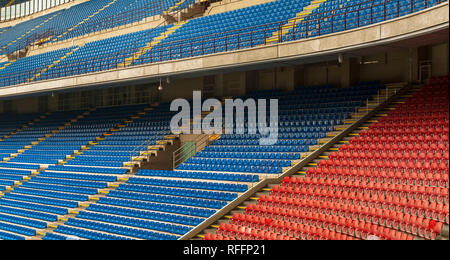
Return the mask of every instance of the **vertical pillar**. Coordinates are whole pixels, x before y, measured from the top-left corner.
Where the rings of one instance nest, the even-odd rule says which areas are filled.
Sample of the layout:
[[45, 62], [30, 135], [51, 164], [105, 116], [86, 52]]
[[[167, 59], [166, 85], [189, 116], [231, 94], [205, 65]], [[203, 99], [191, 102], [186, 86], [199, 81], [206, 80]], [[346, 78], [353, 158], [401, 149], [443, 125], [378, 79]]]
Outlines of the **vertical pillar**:
[[360, 77], [360, 65], [358, 61], [358, 58], [352, 57], [344, 57], [342, 60], [341, 67], [340, 65], [341, 71], [341, 87], [349, 87], [354, 85], [359, 81]]

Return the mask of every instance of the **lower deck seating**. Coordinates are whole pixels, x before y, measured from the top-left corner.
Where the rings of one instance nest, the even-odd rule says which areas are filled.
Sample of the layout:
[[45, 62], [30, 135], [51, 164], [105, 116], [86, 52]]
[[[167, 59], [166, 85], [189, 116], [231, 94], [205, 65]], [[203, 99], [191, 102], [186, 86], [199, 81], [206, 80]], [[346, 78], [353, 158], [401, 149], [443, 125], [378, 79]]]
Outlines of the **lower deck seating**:
[[235, 214], [229, 224], [222, 223], [218, 229], [217, 234], [206, 234], [205, 240], [226, 239], [319, 239], [343, 240], [364, 239], [411, 240], [417, 237], [432, 239], [439, 235], [444, 224], [449, 224], [449, 147], [448, 141], [449, 99], [448, 77], [438, 80], [433, 80], [419, 91], [375, 123], [345, 144], [340, 147], [339, 151], [331, 153], [327, 160], [321, 160], [316, 168], [309, 168], [306, 178], [286, 177], [281, 185], [273, 187], [269, 196], [261, 196], [256, 204], [249, 204], [245, 210], [245, 214]]

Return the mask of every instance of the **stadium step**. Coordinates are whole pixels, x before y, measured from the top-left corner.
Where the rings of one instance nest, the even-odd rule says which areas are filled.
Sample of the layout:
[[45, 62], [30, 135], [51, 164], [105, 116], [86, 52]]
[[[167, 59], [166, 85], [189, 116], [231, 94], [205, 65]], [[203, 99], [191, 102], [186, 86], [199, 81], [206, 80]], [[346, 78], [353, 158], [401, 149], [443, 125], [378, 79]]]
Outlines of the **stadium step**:
[[75, 47], [64, 55], [62, 56], [46, 67], [29, 79], [28, 82], [30, 82], [41, 76], [42, 74], [43, 73], [47, 71], [58, 64], [59, 63], [75, 52], [81, 47], [78, 46], [76, 47]]
[[323, 3], [327, 1], [328, 0], [319, 0], [315, 1], [311, 1], [309, 5], [305, 7], [304, 7], [302, 11], [296, 14], [296, 16], [288, 20], [289, 21], [281, 26], [281, 30], [278, 30], [271, 35], [271, 36], [266, 39], [265, 43], [277, 43], [281, 42], [281, 38], [286, 34], [292, 30], [296, 25], [297, 24], [302, 21], [308, 16]]

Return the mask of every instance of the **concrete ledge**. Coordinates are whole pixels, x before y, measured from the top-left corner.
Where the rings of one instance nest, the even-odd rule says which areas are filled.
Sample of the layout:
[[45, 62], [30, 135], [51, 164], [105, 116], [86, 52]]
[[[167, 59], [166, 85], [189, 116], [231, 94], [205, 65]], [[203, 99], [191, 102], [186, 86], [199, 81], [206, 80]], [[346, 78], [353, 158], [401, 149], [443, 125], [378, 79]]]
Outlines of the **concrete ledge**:
[[274, 45], [261, 46], [249, 49], [164, 62], [94, 73], [25, 84], [10, 87], [0, 88], [0, 98], [71, 89], [116, 85], [124, 85], [139, 81], [150, 81], [165, 76], [186, 75], [214, 70], [221, 70], [277, 62], [295, 60], [312, 57], [319, 57], [346, 51], [378, 46], [425, 35], [438, 31], [448, 29], [449, 23], [448, 2], [413, 14], [377, 24], [351, 30], [308, 39]]

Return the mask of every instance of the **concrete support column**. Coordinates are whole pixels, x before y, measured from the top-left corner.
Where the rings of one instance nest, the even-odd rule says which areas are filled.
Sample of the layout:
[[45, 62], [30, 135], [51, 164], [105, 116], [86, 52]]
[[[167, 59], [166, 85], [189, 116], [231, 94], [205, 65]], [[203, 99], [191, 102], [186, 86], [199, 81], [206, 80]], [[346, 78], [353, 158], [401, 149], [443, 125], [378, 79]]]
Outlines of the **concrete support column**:
[[223, 81], [224, 96], [240, 96], [245, 95], [246, 91], [246, 73], [244, 72], [235, 72], [231, 73], [228, 73], [223, 75]]
[[282, 67], [277, 70], [276, 79], [276, 88], [278, 88], [285, 91], [293, 91], [295, 87], [295, 68], [293, 67]]
[[223, 81], [224, 75], [223, 73], [220, 73], [216, 75], [215, 82], [215, 95], [216, 97], [220, 97], [224, 96], [224, 85]]
[[432, 64], [432, 76], [441, 76], [448, 75], [449, 73], [449, 53], [448, 49], [449, 47], [448, 43], [444, 43], [438, 45], [432, 46], [432, 52], [431, 56]]
[[349, 87], [355, 85], [360, 79], [360, 66], [358, 58], [352, 57], [354, 58], [347, 57], [342, 58], [342, 63], [340, 67], [341, 69], [341, 78], [340, 83], [341, 87]]
[[58, 108], [58, 97], [55, 93], [53, 96], [51, 93], [48, 99], [49, 105], [48, 103], [48, 108], [49, 112], [56, 111]]

